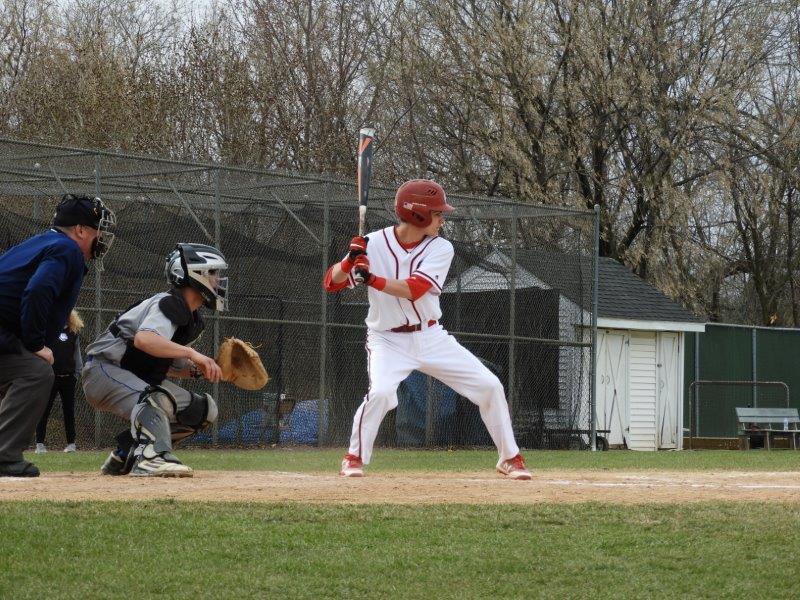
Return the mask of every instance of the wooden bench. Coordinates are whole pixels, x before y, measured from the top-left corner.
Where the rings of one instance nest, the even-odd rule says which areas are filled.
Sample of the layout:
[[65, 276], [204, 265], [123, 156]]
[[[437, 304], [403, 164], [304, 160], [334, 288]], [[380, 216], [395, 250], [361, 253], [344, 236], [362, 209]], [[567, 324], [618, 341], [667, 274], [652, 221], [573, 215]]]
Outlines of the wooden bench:
[[788, 438], [792, 449], [797, 449], [800, 435], [800, 415], [797, 408], [762, 408], [736, 407], [736, 412], [738, 427], [739, 447], [744, 450], [750, 449], [750, 441], [752, 437], [763, 437], [765, 448], [771, 450], [773, 438]]
[[[571, 449], [574, 445], [570, 442], [575, 442], [577, 449], [585, 450], [590, 448], [591, 444], [591, 429], [546, 428], [543, 433], [547, 440], [546, 447], [558, 447], [562, 445]], [[596, 447], [598, 451], [605, 451], [609, 450], [609, 445], [607, 437], [611, 430], [604, 430], [596, 429]]]

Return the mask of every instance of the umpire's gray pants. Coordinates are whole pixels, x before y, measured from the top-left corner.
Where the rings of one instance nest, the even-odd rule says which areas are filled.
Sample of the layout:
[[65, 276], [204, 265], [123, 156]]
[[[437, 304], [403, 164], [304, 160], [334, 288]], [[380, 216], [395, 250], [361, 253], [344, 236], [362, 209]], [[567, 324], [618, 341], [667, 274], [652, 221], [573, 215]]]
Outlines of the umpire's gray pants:
[[54, 379], [54, 373], [51, 365], [36, 355], [23, 349], [21, 353], [0, 355], [0, 462], [15, 462], [23, 459], [23, 452], [32, 441], [36, 427], [46, 408]]
[[[121, 368], [114, 364], [93, 358], [86, 362], [82, 371], [82, 385], [88, 403], [96, 409], [115, 414], [124, 419], [131, 420], [131, 427], [135, 408], [139, 400], [140, 394], [150, 385], [131, 372]], [[169, 391], [176, 400], [178, 411], [185, 408], [191, 403], [191, 393], [170, 381], [166, 380], [159, 384]], [[171, 421], [175, 420], [173, 414]]]

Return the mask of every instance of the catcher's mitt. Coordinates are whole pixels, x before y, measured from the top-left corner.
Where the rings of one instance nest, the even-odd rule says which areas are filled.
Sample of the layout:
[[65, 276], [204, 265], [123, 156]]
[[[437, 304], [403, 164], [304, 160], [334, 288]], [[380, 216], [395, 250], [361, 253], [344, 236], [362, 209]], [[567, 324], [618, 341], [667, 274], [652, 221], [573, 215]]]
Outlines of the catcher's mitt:
[[252, 345], [237, 338], [228, 338], [221, 344], [216, 361], [222, 371], [223, 380], [232, 383], [238, 387], [249, 390], [257, 390], [263, 388], [269, 380], [269, 376], [264, 367], [259, 355]]

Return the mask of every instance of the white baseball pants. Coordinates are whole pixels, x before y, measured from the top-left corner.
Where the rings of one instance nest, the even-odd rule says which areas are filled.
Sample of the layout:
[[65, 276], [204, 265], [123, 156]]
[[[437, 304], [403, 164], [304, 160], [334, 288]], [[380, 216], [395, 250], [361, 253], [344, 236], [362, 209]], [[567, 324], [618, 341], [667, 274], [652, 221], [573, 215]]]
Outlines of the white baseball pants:
[[497, 449], [501, 460], [512, 458], [520, 452], [514, 437], [507, 401], [502, 384], [496, 376], [441, 326], [438, 324], [417, 332], [401, 333], [368, 330], [367, 339], [369, 390], [354, 416], [349, 453], [360, 457], [365, 465], [370, 462], [373, 446], [381, 423], [386, 414], [398, 405], [396, 392], [399, 385], [414, 369], [439, 380], [478, 406], [481, 417]]

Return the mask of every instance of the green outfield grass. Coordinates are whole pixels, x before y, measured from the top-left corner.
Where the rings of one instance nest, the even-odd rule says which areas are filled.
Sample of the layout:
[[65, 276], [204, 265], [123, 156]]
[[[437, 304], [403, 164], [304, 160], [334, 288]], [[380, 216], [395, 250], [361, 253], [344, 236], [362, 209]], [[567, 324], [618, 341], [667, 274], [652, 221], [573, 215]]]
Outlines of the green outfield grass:
[[[0, 502], [0, 598], [435, 598], [554, 598], [797, 597], [796, 561], [800, 551], [800, 503], [717, 503], [629, 506], [609, 504], [465, 505], [333, 505], [181, 502], [176, 500], [139, 501], [126, 502]], [[574, 452], [527, 452], [530, 465], [538, 470], [796, 470], [800, 454], [792, 451], [717, 451], [642, 453], [615, 451], [602, 453]], [[263, 450], [182, 450], [180, 456], [196, 469], [337, 472], [343, 449], [271, 449]], [[380, 449], [369, 469], [375, 472], [492, 470], [497, 456], [491, 451], [408, 451]], [[106, 452], [28, 454], [45, 472], [96, 471]], [[3, 485], [25, 485], [22, 480]]]
[[[800, 452], [787, 450], [740, 452], [742, 451], [716, 450], [669, 452], [615, 451], [606, 452], [550, 451], [530, 451], [525, 453], [529, 467], [539, 470], [693, 470], [721, 470], [788, 471], [800, 469]], [[345, 449], [188, 450], [178, 450], [179, 458], [197, 470], [260, 470], [306, 472], [336, 472]], [[377, 449], [368, 468], [372, 472], [411, 471], [476, 471], [493, 469], [497, 459], [495, 451], [445, 450], [424, 451]], [[26, 458], [36, 463], [43, 471], [97, 471], [109, 452], [86, 452], [69, 454], [55, 452], [39, 455], [26, 452]]]
[[514, 506], [333, 506], [189, 503], [163, 501], [143, 503], [0, 503], [0, 598], [426, 598], [641, 598], [796, 597], [800, 522], [800, 504], [701, 504], [674, 506], [548, 505]]

